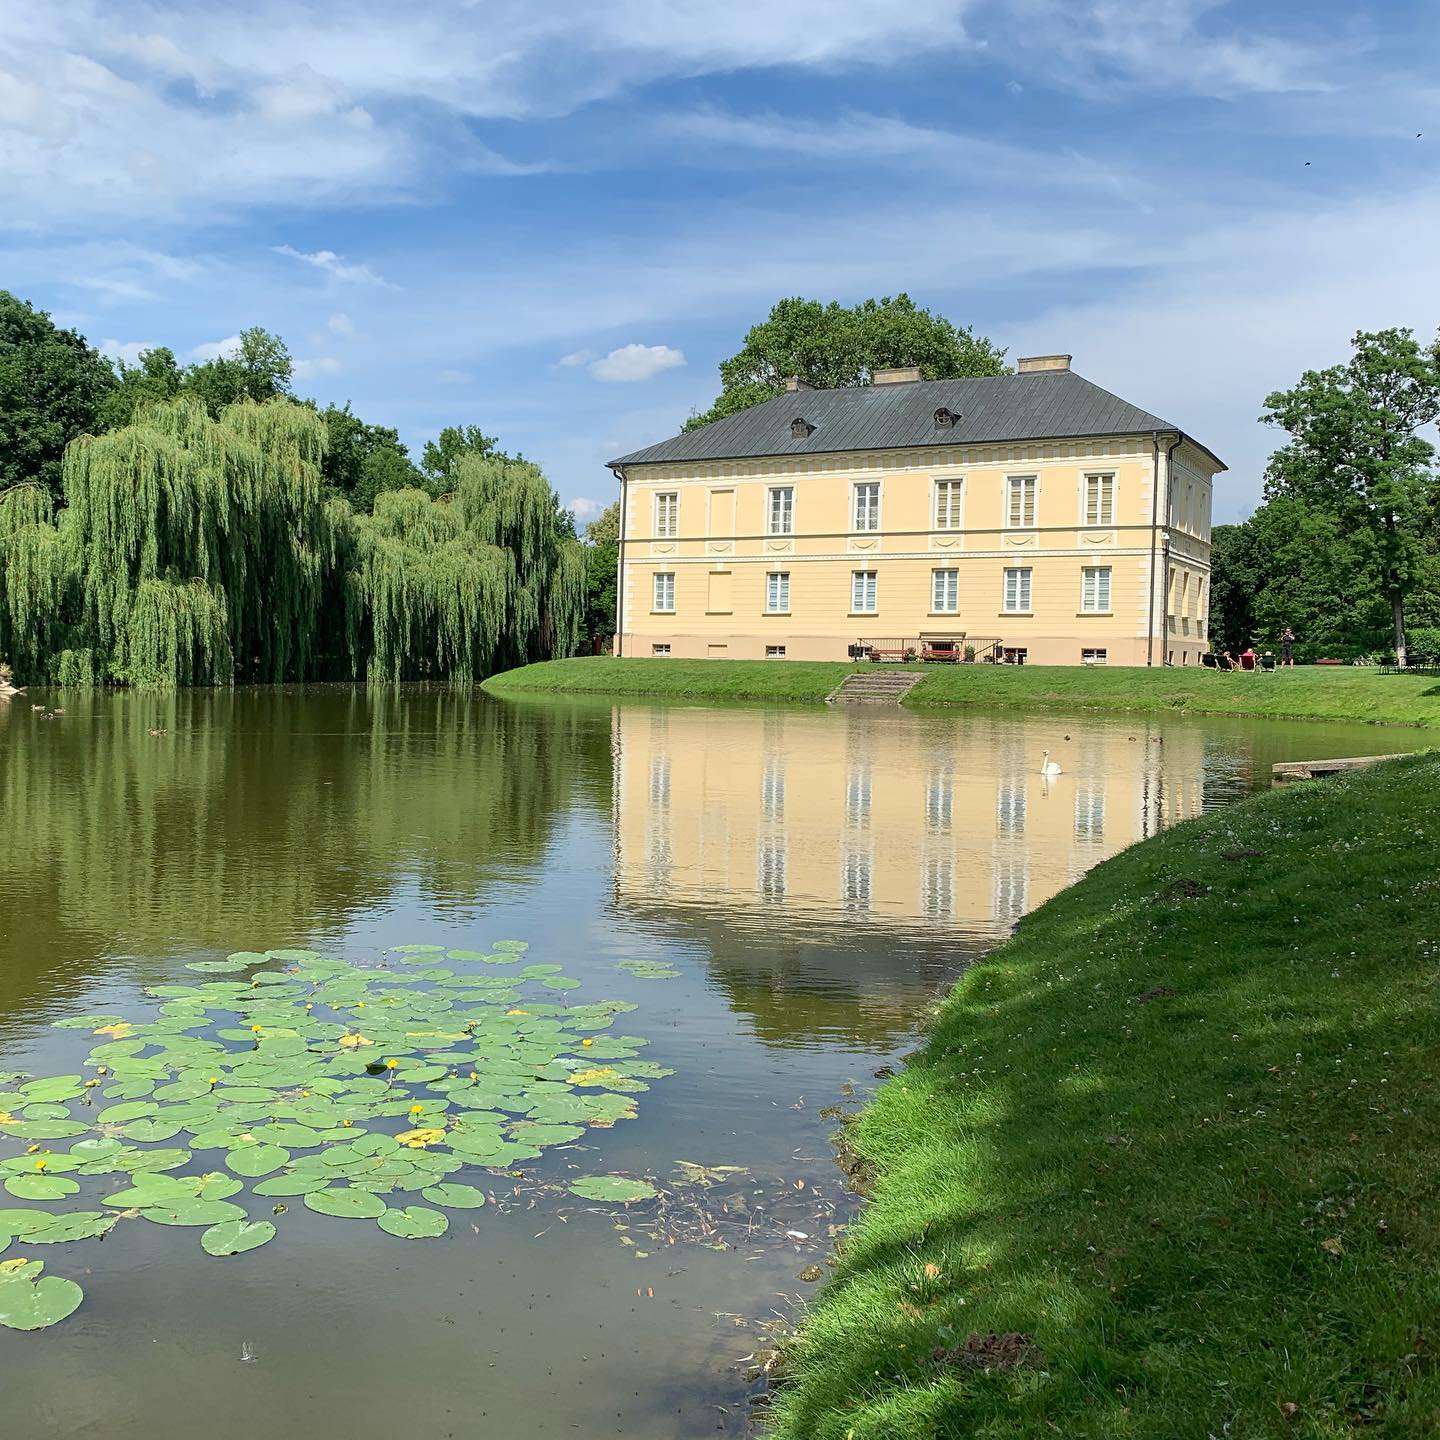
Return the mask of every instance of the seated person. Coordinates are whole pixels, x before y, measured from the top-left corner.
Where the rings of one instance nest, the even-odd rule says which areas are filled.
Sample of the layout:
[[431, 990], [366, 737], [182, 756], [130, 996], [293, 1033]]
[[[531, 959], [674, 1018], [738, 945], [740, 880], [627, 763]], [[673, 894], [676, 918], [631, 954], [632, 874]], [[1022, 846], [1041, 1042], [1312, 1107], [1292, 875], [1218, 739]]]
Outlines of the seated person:
[[1260, 657], [1260, 669], [1266, 673], [1274, 673], [1277, 667], [1275, 658], [1272, 652], [1268, 650]]
[[1240, 656], [1240, 668], [1244, 671], [1256, 671], [1258, 657], [1252, 646], [1247, 646]]

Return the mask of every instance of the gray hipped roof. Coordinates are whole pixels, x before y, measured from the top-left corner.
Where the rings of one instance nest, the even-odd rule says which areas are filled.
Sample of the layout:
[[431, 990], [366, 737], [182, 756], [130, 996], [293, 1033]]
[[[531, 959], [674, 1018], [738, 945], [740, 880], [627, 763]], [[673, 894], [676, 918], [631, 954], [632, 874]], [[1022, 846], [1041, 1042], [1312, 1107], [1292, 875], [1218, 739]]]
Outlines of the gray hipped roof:
[[[895, 383], [848, 388], [786, 392], [756, 406], [611, 461], [612, 466], [1009, 442], [1179, 432], [1178, 427], [1121, 399], [1068, 369], [995, 377]], [[950, 429], [936, 428], [935, 414], [942, 406], [960, 417]], [[800, 418], [813, 428], [808, 434], [792, 434], [792, 422]]]

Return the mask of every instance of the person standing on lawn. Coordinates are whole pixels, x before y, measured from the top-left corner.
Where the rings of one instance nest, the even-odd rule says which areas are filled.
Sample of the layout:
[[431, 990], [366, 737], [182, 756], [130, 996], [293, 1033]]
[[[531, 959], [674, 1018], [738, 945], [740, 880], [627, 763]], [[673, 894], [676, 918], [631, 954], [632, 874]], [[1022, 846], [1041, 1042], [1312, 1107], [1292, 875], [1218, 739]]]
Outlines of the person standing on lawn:
[[1295, 635], [1293, 629], [1288, 624], [1282, 632], [1281, 641], [1282, 652], [1280, 662], [1283, 667], [1294, 668], [1294, 662], [1293, 649], [1295, 641]]

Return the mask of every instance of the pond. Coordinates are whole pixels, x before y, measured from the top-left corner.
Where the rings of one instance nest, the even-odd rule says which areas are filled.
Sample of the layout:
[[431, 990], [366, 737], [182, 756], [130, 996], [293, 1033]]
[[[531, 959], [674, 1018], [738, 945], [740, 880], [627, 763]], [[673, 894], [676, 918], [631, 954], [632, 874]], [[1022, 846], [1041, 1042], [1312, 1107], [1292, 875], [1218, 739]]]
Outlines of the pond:
[[[84, 1303], [50, 1329], [0, 1332], [7, 1434], [236, 1440], [331, 1425], [350, 1440], [387, 1437], [742, 1434], [749, 1423], [742, 1360], [796, 1311], [852, 1207], [831, 1154], [836, 1108], [857, 1104], [913, 1044], [921, 1013], [1022, 915], [1107, 856], [1173, 822], [1267, 786], [1272, 761], [1411, 749], [1415, 732], [1251, 722], [494, 701], [476, 693], [327, 690], [26, 696], [0, 706], [0, 1112], [1, 1262], [35, 1260], [84, 1289]], [[9, 1239], [5, 1212], [96, 1215], [91, 1238], [44, 1244], [38, 1228]], [[630, 1203], [585, 1195], [584, 1176], [641, 1179], [659, 1194]], [[1063, 774], [1041, 779], [1045, 748]]]

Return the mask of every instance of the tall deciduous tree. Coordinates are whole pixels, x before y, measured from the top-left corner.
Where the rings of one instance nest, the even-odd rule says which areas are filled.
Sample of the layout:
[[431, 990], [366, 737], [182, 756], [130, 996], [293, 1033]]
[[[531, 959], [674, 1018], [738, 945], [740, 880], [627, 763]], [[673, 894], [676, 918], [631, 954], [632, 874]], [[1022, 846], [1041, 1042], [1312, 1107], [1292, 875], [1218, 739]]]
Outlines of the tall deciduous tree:
[[1346, 531], [1368, 537], [1371, 570], [1388, 606], [1397, 657], [1405, 663], [1405, 602], [1425, 562], [1424, 534], [1435, 483], [1433, 447], [1416, 432], [1440, 417], [1440, 341], [1424, 347], [1408, 328], [1356, 333], [1348, 363], [1304, 374], [1294, 388], [1267, 396], [1262, 421], [1288, 430], [1292, 440], [1272, 455], [1266, 474], [1267, 497], [1290, 497], [1335, 516]]
[[183, 389], [203, 402], [212, 417], [217, 417], [225, 407], [242, 400], [261, 402], [290, 393], [293, 363], [285, 342], [277, 335], [256, 326], [242, 331], [236, 351], [192, 366], [185, 371]]
[[121, 360], [118, 365], [118, 384], [104, 396], [99, 407], [98, 418], [99, 428], [107, 430], [120, 428], [131, 423], [143, 406], [173, 399], [180, 393], [185, 381], [185, 373], [178, 364], [172, 350], [161, 345], [139, 353], [138, 363], [132, 365]]
[[434, 441], [427, 441], [422, 451], [421, 468], [433, 493], [446, 493], [456, 488], [459, 477], [458, 472], [459, 462], [467, 456], [482, 456], [498, 454], [496, 437], [486, 435], [476, 425], [446, 426]]
[[988, 340], [921, 307], [903, 295], [866, 300], [852, 307], [794, 297], [778, 301], [767, 318], [748, 332], [741, 350], [720, 364], [722, 391], [708, 411], [690, 418], [687, 430], [738, 412], [782, 393], [785, 379], [794, 376], [817, 389], [867, 385], [876, 369], [918, 365], [925, 380], [1005, 374], [1004, 353]]
[[377, 496], [388, 491], [423, 487], [421, 475], [394, 429], [367, 424], [353, 414], [348, 403], [343, 407], [330, 406], [321, 412], [328, 434], [328, 445], [321, 474], [326, 483], [349, 500], [353, 508], [360, 512], [372, 512]]
[[0, 289], [0, 489], [23, 482], [41, 483], [55, 499], [61, 494], [61, 464], [65, 446], [74, 438], [96, 428], [99, 408], [117, 382], [111, 364], [75, 331], [57, 327], [46, 313]]

